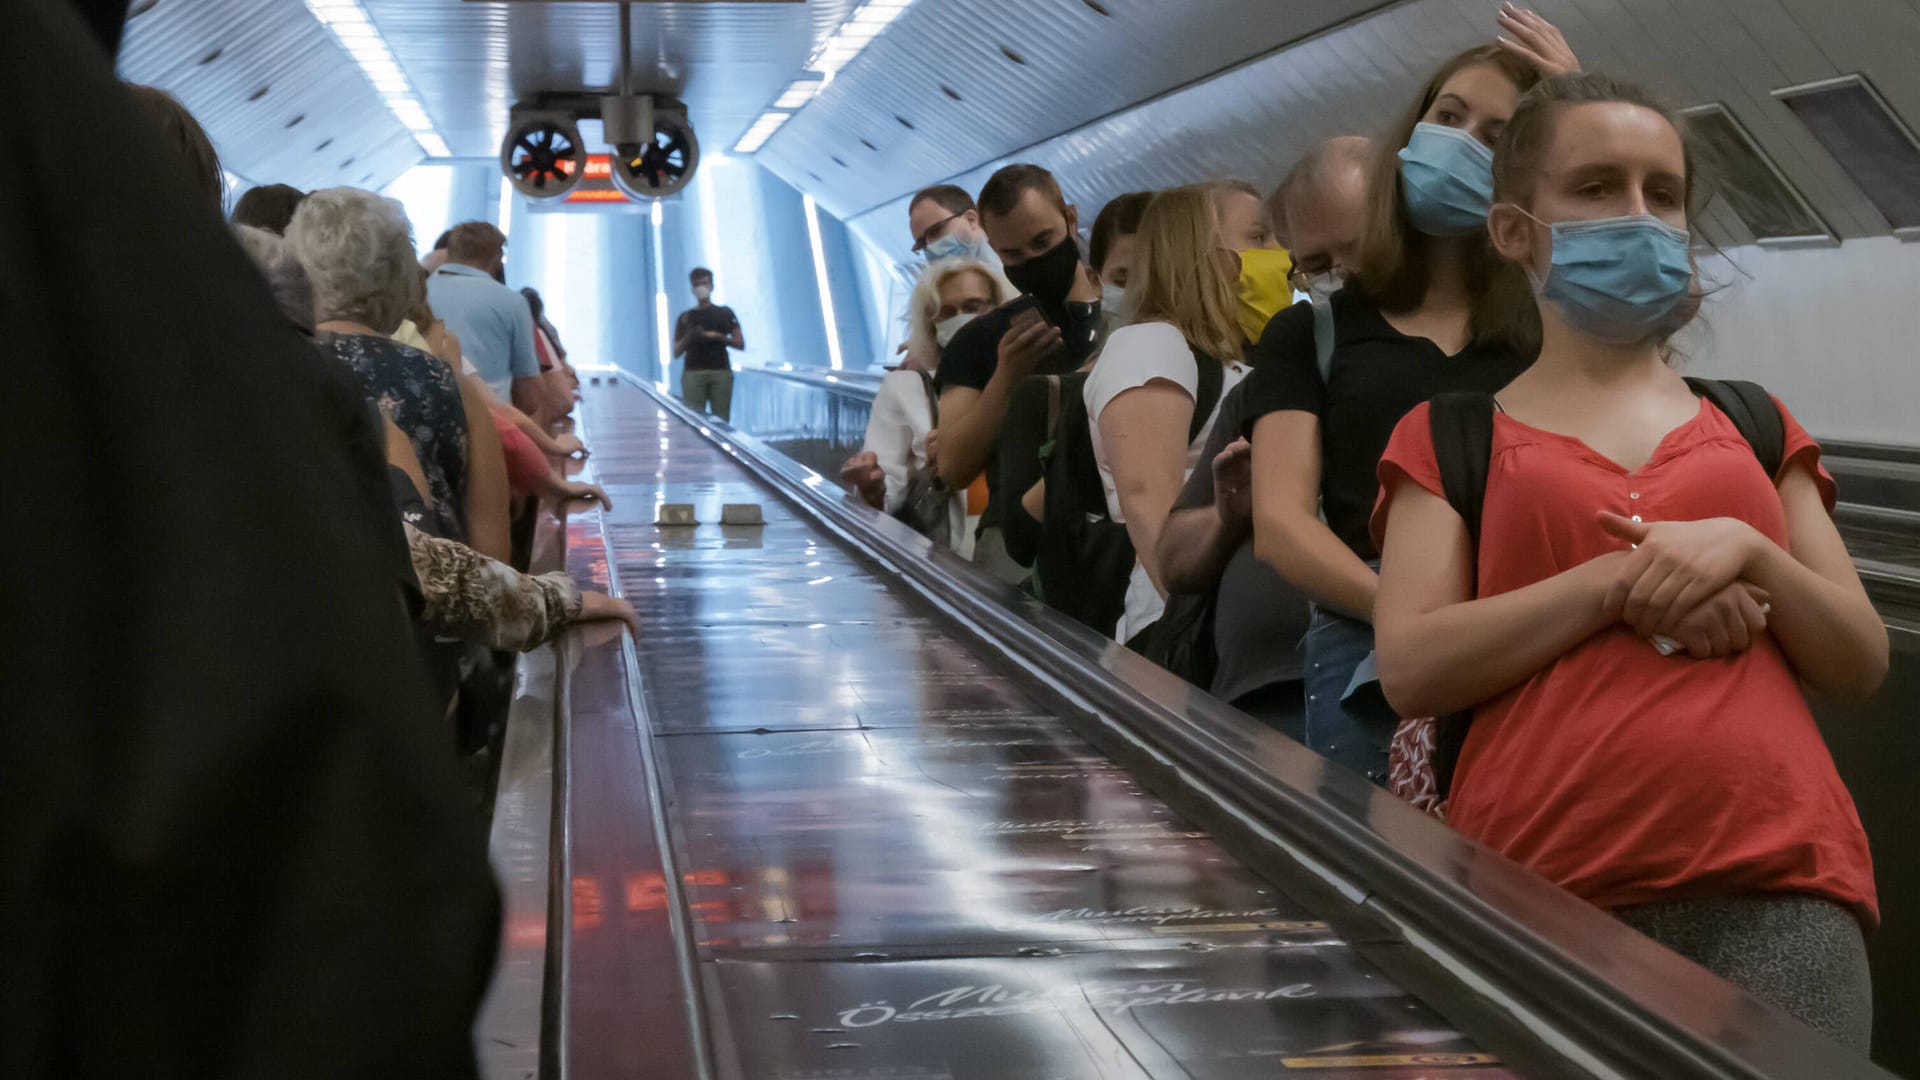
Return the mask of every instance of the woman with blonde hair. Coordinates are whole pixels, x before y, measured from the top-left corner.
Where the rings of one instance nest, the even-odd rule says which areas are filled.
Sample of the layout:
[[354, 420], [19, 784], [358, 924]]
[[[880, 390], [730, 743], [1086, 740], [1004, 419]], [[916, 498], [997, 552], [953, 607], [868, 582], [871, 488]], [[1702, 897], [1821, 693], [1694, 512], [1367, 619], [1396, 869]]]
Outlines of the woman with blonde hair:
[[[931, 382], [942, 350], [962, 326], [976, 317], [1009, 301], [1018, 293], [995, 265], [961, 257], [932, 263], [921, 273], [909, 302], [909, 357], [930, 358], [933, 366], [920, 371], [908, 366], [887, 374], [876, 395], [862, 450], [843, 466], [842, 478], [871, 505], [888, 513], [900, 513], [907, 502], [909, 484], [915, 473], [931, 473], [937, 447], [935, 397]], [[966, 492], [952, 492], [947, 535], [934, 538], [958, 549], [968, 545]]]
[[1132, 322], [1111, 335], [1083, 387], [1093, 449], [1111, 520], [1124, 525], [1137, 557], [1114, 638], [1125, 643], [1160, 617], [1166, 600], [1154, 548], [1176, 496], [1206, 443], [1220, 398], [1247, 374], [1238, 320], [1240, 258], [1223, 237], [1212, 185], [1199, 184], [1157, 193], [1141, 218], [1136, 259], [1127, 290]]

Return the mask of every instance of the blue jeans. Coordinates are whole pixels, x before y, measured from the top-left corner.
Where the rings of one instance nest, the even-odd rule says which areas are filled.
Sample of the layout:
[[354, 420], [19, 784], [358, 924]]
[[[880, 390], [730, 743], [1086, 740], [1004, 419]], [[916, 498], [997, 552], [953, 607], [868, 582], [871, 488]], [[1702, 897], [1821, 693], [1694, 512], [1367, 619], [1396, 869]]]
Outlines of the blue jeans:
[[1399, 720], [1379, 689], [1372, 662], [1374, 638], [1372, 625], [1316, 607], [1303, 643], [1306, 702], [1306, 745], [1317, 753], [1385, 787], [1387, 780], [1389, 745]]

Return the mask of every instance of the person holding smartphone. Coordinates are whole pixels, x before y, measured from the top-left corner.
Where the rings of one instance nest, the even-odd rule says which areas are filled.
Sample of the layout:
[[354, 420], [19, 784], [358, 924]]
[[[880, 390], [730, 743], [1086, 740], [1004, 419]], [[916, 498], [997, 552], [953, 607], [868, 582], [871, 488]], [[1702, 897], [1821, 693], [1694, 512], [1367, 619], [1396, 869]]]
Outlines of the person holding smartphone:
[[729, 351], [745, 349], [740, 321], [730, 307], [714, 304], [711, 299], [714, 281], [712, 271], [697, 266], [691, 271], [689, 280], [697, 305], [681, 313], [676, 320], [673, 353], [674, 358], [686, 357], [681, 380], [682, 400], [689, 406], [702, 412], [709, 412], [724, 422], [729, 421], [733, 382], [733, 372]]
[[975, 540], [974, 561], [1005, 582], [1018, 583], [1028, 572], [1008, 556], [1000, 532], [1001, 500], [1019, 495], [996, 492], [999, 440], [1013, 391], [1030, 375], [1071, 373], [1091, 358], [1104, 334], [1100, 287], [1081, 256], [1077, 235], [1077, 209], [1066, 201], [1053, 175], [1037, 165], [1015, 164], [997, 171], [982, 189], [977, 203], [989, 242], [1002, 261], [1007, 278], [1023, 295], [965, 325], [943, 351], [939, 371], [940, 452], [937, 466], [948, 489], [963, 490], [984, 472], [990, 496]]

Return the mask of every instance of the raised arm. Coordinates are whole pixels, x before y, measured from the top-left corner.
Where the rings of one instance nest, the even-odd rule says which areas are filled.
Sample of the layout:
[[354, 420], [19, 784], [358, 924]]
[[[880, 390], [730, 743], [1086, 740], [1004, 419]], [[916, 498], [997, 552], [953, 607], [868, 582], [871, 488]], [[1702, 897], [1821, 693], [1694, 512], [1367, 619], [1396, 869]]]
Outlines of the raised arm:
[[940, 394], [940, 452], [937, 469], [950, 490], [965, 490], [986, 467], [998, 439], [1013, 392], [1042, 362], [1065, 347], [1059, 331], [1036, 316], [1016, 322], [998, 342], [996, 368], [983, 389], [952, 386]]
[[1318, 516], [1321, 464], [1318, 415], [1286, 408], [1260, 417], [1251, 435], [1254, 483], [1252, 504], [1256, 555], [1317, 603], [1358, 619], [1370, 621], [1379, 578]]

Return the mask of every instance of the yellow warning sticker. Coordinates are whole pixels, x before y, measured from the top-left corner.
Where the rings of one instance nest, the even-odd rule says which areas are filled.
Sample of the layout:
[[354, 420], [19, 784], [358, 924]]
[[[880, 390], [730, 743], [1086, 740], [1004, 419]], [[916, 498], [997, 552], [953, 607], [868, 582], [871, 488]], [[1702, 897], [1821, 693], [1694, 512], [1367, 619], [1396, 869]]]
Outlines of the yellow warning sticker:
[[1498, 1059], [1491, 1055], [1482, 1053], [1424, 1053], [1420, 1054], [1282, 1058], [1282, 1063], [1286, 1068], [1303, 1070], [1334, 1068], [1411, 1066], [1467, 1066], [1499, 1064]]

